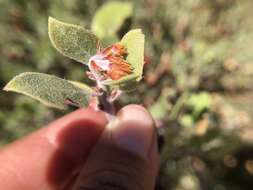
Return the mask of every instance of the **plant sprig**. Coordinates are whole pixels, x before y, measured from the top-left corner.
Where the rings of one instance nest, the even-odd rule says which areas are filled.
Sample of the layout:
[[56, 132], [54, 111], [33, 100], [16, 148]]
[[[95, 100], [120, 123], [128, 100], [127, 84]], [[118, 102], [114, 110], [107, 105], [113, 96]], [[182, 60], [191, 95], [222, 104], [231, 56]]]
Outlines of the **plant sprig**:
[[62, 54], [89, 67], [88, 77], [96, 82], [96, 86], [91, 87], [81, 82], [71, 81], [66, 80], [47, 74], [31, 72], [23, 73], [13, 78], [4, 88], [4, 90], [17, 92], [31, 97], [48, 106], [66, 110], [68, 103], [79, 107], [91, 105], [96, 109], [101, 109], [113, 115], [113, 102], [122, 92], [132, 90], [141, 79], [144, 62], [144, 36], [141, 29], [134, 29], [125, 34], [119, 43], [112, 44], [108, 47], [101, 47], [100, 42], [97, 36], [89, 30], [79, 26], [59, 21], [49, 16], [48, 27], [49, 37], [53, 46]]

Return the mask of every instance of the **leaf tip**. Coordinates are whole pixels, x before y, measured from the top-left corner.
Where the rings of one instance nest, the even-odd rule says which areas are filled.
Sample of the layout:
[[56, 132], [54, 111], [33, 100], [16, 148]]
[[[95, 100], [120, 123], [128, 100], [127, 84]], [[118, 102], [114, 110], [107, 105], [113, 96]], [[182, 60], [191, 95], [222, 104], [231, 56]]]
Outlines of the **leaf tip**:
[[48, 23], [49, 23], [54, 20], [54, 18], [50, 16], [48, 18]]
[[55, 20], [53, 17], [49, 16], [48, 19], [49, 22], [53, 21], [54, 20]]
[[54, 23], [60, 22], [60, 21], [50, 16], [48, 18], [48, 23], [50, 26], [53, 22]]
[[61, 21], [59, 21], [54, 18], [50, 16], [48, 18], [48, 31], [49, 37], [52, 43], [53, 41], [53, 35], [52, 37], [54, 27], [56, 24], [60, 22]]
[[8, 86], [8, 84], [4, 86], [2, 90], [5, 91], [9, 91]]
[[12, 84], [14, 80], [16, 80], [17, 77], [21, 75], [20, 74], [16, 76], [9, 81], [3, 88], [4, 91], [11, 91], [12, 89]]
[[6, 91], [10, 91], [10, 82], [12, 81], [9, 81], [3, 88], [2, 90]]
[[48, 29], [49, 35], [50, 37], [50, 32], [52, 28], [52, 24], [57, 22], [59, 21], [54, 18], [50, 16], [48, 18]]

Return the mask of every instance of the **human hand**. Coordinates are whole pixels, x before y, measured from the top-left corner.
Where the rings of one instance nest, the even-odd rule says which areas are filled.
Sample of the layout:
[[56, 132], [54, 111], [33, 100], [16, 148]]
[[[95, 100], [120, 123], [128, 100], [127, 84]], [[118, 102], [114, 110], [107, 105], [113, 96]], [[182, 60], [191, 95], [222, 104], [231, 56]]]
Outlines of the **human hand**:
[[115, 121], [111, 124], [107, 126], [107, 121], [103, 113], [94, 111], [91, 109], [80, 109], [61, 118], [34, 133], [3, 148], [0, 152], [0, 189], [9, 190], [80, 190], [103, 189], [110, 190], [114, 189], [131, 190], [153, 190], [158, 169], [158, 154], [156, 140], [156, 135], [153, 121], [148, 113], [143, 107], [135, 105], [129, 105], [120, 110]]

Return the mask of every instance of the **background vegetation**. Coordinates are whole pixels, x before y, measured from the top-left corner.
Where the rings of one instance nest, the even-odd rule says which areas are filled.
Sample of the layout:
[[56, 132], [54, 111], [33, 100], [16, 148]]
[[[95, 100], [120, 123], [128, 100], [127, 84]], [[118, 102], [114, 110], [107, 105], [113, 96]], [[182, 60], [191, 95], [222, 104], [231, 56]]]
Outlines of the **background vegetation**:
[[[129, 94], [125, 94], [117, 103], [119, 107], [128, 103], [139, 103], [145, 105], [157, 120], [162, 161], [160, 175], [157, 182], [157, 189], [188, 190], [227, 190], [242, 190], [253, 189], [253, 130], [252, 126], [253, 108], [253, 25], [252, 0], [246, 0], [140, 0], [131, 2], [133, 9], [116, 29], [102, 35], [104, 43], [113, 42], [130, 29], [140, 27], [146, 35], [146, 47], [145, 58], [147, 62], [144, 73], [144, 78], [136, 91]], [[51, 46], [47, 32], [47, 20], [49, 15], [66, 22], [78, 24], [90, 29], [96, 11], [105, 3], [110, 1], [96, 0], [13, 0], [9, 1], [0, 0], [0, 89], [14, 76], [24, 71], [34, 71], [54, 74], [60, 77], [78, 81], [88, 81], [84, 74], [85, 67], [61, 55]], [[0, 96], [0, 143], [3, 145], [45, 125], [56, 118], [67, 113], [47, 108], [39, 103], [27, 97], [1, 91]], [[102, 23], [109, 29], [113, 27], [113, 23], [106, 19]]]

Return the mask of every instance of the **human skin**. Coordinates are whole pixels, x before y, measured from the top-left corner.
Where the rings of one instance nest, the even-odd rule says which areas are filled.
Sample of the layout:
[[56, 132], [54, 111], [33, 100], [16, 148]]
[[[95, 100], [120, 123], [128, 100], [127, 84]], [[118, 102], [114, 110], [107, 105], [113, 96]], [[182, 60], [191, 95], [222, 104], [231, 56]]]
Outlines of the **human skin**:
[[156, 140], [156, 134], [153, 121], [150, 115], [143, 107], [135, 105], [129, 105], [120, 110], [117, 115], [116, 120], [108, 125], [107, 120], [103, 112], [95, 111], [90, 108], [77, 110], [57, 120], [45, 127], [27, 136], [4, 147], [0, 151], [0, 189], [11, 190], [21, 189], [30, 190], [61, 190], [102, 189], [143, 190], [153, 190], [158, 168], [158, 154]]

